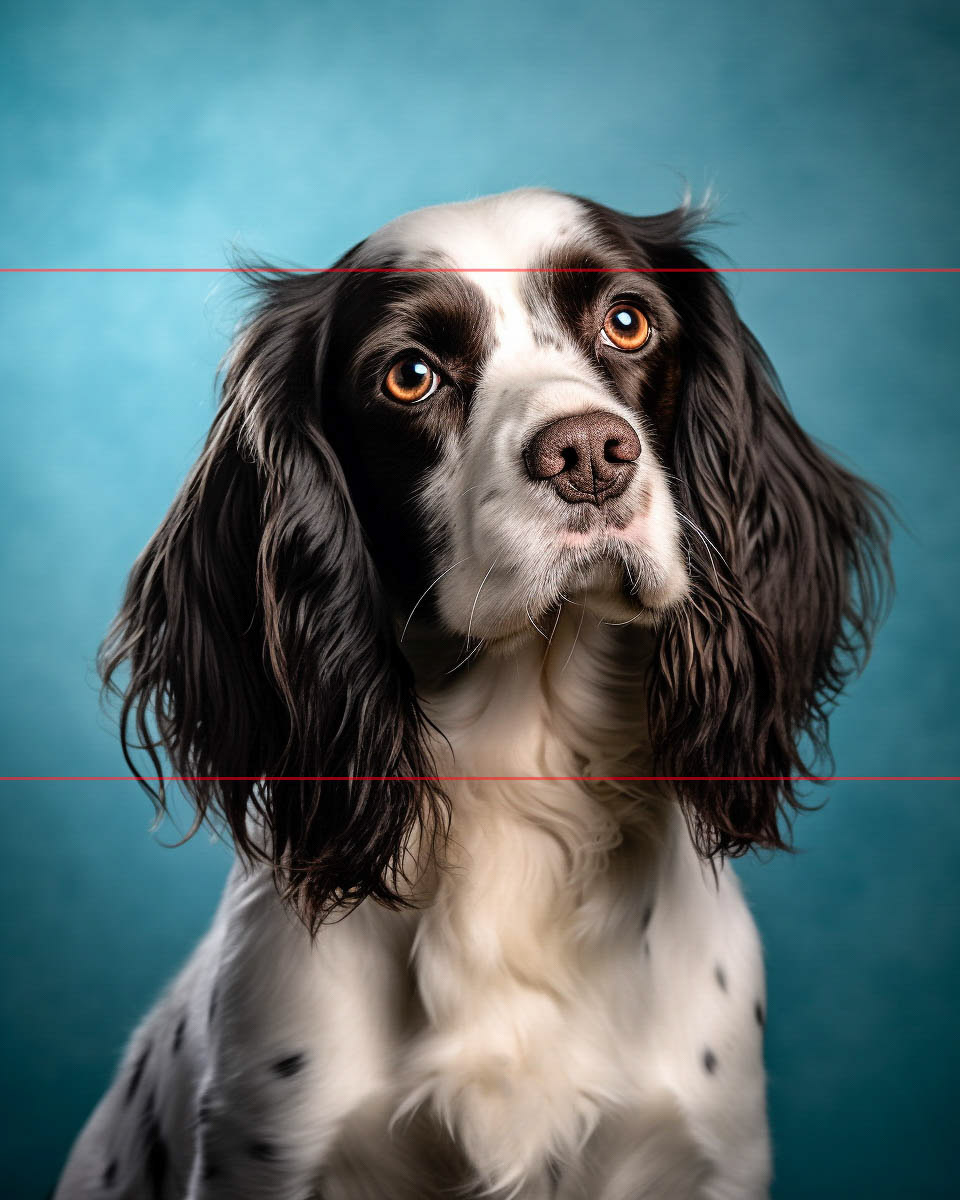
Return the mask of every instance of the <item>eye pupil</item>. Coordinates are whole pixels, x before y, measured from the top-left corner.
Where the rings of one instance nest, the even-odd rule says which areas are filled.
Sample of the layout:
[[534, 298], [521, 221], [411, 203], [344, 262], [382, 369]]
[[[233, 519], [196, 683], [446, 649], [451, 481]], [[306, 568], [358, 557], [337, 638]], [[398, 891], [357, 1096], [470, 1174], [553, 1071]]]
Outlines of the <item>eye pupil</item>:
[[616, 314], [614, 318], [625, 331], [629, 331], [631, 327], [636, 324], [636, 318], [627, 310], [621, 309]]

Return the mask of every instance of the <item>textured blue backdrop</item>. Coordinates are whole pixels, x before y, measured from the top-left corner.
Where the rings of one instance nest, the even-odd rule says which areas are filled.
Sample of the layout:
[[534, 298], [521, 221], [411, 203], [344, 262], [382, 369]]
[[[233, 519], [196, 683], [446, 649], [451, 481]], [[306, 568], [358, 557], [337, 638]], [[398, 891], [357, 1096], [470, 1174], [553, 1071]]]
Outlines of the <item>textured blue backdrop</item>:
[[[696, 192], [711, 184], [729, 226], [716, 235], [736, 264], [960, 265], [957, 207], [958, 19], [954, 3], [629, 3], [372, 3], [166, 3], [3, 5], [1, 263], [5, 265], [221, 265], [234, 244], [282, 261], [320, 265], [402, 209], [534, 183], [575, 191], [636, 212], [671, 207], [685, 177]], [[2, 528], [0, 773], [113, 773], [124, 770], [109, 722], [99, 715], [91, 662], [132, 560], [164, 511], [212, 416], [212, 376], [237, 311], [228, 286], [209, 276], [9, 275], [0, 279], [3, 313], [0, 490]], [[835, 784], [826, 807], [797, 823], [799, 854], [741, 869], [766, 940], [770, 977], [769, 1055], [778, 1198], [941, 1196], [955, 1183], [957, 926], [960, 795], [951, 785]], [[847, 774], [957, 773], [958, 415], [960, 276], [763, 276], [736, 278], [738, 303], [776, 362], [801, 421], [892, 493], [909, 528], [896, 536], [899, 598], [866, 674], [835, 717], [837, 769]], [[4, 852], [1, 879], [4, 1195], [42, 1196], [137, 1018], [207, 923], [228, 863], [228, 851], [203, 837], [174, 852], [150, 840], [148, 804], [132, 785], [0, 784]]]

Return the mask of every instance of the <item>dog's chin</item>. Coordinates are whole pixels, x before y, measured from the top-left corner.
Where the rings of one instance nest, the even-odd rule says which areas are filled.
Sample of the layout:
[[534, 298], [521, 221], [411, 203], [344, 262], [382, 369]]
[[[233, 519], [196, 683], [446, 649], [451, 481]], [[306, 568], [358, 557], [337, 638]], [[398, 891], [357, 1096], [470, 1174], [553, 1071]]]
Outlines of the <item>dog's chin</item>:
[[686, 591], [686, 579], [675, 578], [672, 572], [646, 557], [629, 562], [617, 556], [605, 558], [592, 565], [588, 571], [577, 573], [561, 591], [574, 603], [582, 603], [589, 614], [606, 623], [621, 624], [654, 625], [665, 612], [682, 598]]
[[584, 608], [586, 613], [599, 623], [615, 627], [651, 628], [657, 625], [668, 612], [683, 600], [688, 591], [688, 577], [680, 563], [661, 565], [648, 558], [640, 558], [629, 562], [617, 555], [610, 555], [593, 563], [587, 568], [579, 567], [570, 571], [551, 598], [531, 601], [525, 610], [504, 619], [497, 630], [488, 630], [484, 635], [486, 650], [495, 655], [509, 654], [526, 641], [548, 636], [562, 607]]

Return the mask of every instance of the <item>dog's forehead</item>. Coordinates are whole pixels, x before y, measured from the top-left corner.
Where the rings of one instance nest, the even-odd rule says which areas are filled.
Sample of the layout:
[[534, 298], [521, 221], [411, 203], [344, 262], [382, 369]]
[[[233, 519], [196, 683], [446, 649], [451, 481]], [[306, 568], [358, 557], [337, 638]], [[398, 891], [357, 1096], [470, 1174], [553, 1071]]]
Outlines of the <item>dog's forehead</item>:
[[588, 237], [589, 224], [585, 206], [573, 197], [541, 189], [523, 189], [473, 200], [420, 209], [395, 219], [368, 239], [363, 249], [366, 261], [389, 261], [392, 265], [462, 271], [462, 280], [482, 295], [487, 303], [493, 344], [502, 351], [525, 348], [532, 337], [531, 292], [523, 286], [530, 268], [542, 267], [573, 244], [582, 245]]
[[443, 265], [467, 270], [496, 267], [509, 271], [538, 265], [554, 251], [575, 238], [583, 230], [585, 210], [579, 201], [563, 194], [537, 189], [523, 189], [479, 199], [424, 208], [394, 219], [367, 240], [366, 252], [391, 257], [399, 266]]

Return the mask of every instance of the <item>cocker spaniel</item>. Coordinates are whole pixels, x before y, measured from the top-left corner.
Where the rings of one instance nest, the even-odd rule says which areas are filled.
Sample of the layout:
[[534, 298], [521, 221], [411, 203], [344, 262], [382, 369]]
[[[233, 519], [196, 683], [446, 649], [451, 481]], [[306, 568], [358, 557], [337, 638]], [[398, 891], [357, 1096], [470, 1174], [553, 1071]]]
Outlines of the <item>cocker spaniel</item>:
[[887, 528], [882, 498], [804, 435], [785, 405], [773, 369], [695, 240], [702, 214], [688, 208], [638, 219], [568, 195], [529, 190], [415, 212], [386, 225], [325, 272], [252, 271], [259, 301], [230, 353], [221, 404], [200, 459], [132, 572], [122, 609], [101, 653], [104, 679], [122, 694], [123, 745], [165, 752], [205, 817], [229, 828], [238, 856], [211, 931], [133, 1037], [115, 1080], [76, 1143], [57, 1198], [420, 1200], [453, 1196], [612, 1200], [763, 1197], [771, 1175], [763, 1064], [764, 980], [758, 935], [727, 860], [751, 847], [783, 847], [806, 747], [823, 746], [828, 707], [866, 651], [886, 592]]

